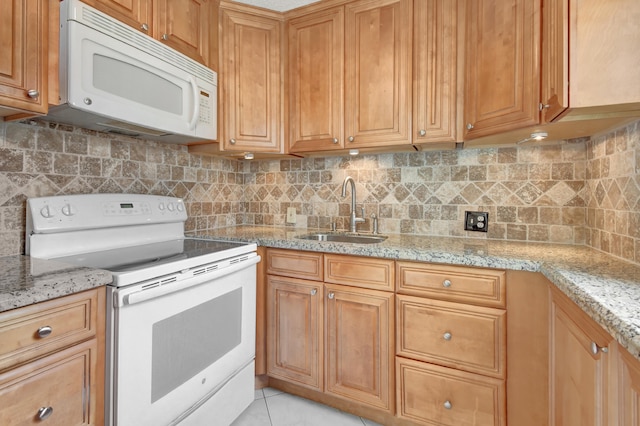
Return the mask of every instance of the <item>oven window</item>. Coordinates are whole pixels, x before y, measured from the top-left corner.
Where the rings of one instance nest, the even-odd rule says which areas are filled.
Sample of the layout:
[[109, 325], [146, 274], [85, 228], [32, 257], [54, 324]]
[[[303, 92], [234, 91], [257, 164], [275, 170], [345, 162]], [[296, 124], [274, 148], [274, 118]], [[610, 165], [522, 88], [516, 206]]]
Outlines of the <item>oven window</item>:
[[152, 381], [151, 402], [153, 403], [184, 383], [204, 369], [210, 366], [241, 343], [242, 296], [242, 287], [232, 291], [156, 323], [152, 326]]

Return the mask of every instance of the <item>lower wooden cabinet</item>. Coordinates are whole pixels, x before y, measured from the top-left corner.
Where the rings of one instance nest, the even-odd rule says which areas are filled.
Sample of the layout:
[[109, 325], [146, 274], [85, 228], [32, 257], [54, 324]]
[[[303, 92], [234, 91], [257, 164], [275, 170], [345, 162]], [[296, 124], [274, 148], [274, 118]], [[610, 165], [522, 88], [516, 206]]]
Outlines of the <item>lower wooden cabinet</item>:
[[617, 389], [618, 395], [617, 399], [618, 403], [618, 425], [623, 426], [640, 426], [640, 362], [635, 358], [626, 350], [619, 346], [619, 357], [618, 362], [619, 366], [618, 385]]
[[95, 424], [96, 416], [103, 414], [94, 412], [95, 408], [90, 402], [90, 384], [96, 377], [96, 368], [97, 346], [95, 341], [88, 341], [0, 375], [0, 400], [3, 408], [0, 412], [0, 425], [24, 425], [47, 420], [52, 424], [61, 425], [88, 425]]
[[609, 407], [610, 380], [615, 379], [610, 372], [611, 367], [610, 350], [614, 342], [612, 337], [590, 318], [576, 305], [558, 290], [551, 287], [550, 359], [549, 373], [550, 381], [550, 414], [549, 425], [554, 426], [569, 426], [608, 425], [615, 414]]
[[389, 412], [393, 409], [393, 393], [394, 323], [393, 312], [394, 294], [388, 292], [338, 285], [325, 284], [325, 338], [326, 392], [338, 396]]
[[104, 425], [104, 362], [105, 288], [99, 288], [5, 312], [0, 315], [0, 425], [6, 426], [36, 424], [42, 421], [52, 425]]
[[640, 360], [621, 346], [577, 305], [539, 273], [454, 266], [279, 249], [267, 249], [267, 330], [268, 374], [285, 389], [387, 425], [525, 426], [640, 426]]
[[322, 283], [313, 281], [268, 275], [267, 280], [267, 372], [270, 376], [282, 379], [321, 391], [323, 390], [323, 312]]
[[418, 361], [396, 357], [397, 399], [397, 417], [421, 424], [432, 425], [463, 426], [467, 425], [480, 426], [491, 426], [506, 425], [505, 384], [503, 380], [482, 376]]
[[[387, 413], [393, 413], [394, 401], [393, 363], [394, 355], [394, 292], [357, 287], [357, 281], [348, 271], [358, 270], [358, 256], [344, 256], [345, 265], [340, 264], [341, 256], [330, 255], [331, 262], [323, 264], [323, 254], [272, 249], [267, 255], [267, 371], [269, 376], [367, 407], [372, 407]], [[349, 285], [336, 284], [335, 271], [343, 271], [349, 278]], [[375, 259], [363, 258], [359, 270], [374, 267]], [[389, 274], [387, 278], [377, 281], [376, 285], [392, 288]], [[381, 259], [382, 268], [389, 271], [389, 261]], [[325, 265], [324, 274], [317, 271], [317, 264]], [[371, 286], [370, 280], [363, 278], [363, 286]], [[321, 281], [323, 276], [329, 276], [332, 282]], [[307, 265], [308, 271], [302, 270], [301, 265]], [[302, 276], [312, 279], [292, 278]]]

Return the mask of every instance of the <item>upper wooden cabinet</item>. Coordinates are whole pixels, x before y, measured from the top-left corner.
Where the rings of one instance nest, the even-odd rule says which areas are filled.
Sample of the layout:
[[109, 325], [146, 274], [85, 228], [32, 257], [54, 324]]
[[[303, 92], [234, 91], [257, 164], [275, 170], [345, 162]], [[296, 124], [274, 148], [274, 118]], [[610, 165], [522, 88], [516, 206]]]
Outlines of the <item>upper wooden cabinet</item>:
[[290, 20], [288, 24], [289, 59], [289, 100], [290, 152], [322, 151], [340, 149], [344, 148], [344, 7], [337, 7]]
[[48, 104], [48, 32], [49, 2], [42, 0], [25, 1], [13, 0], [5, 0], [0, 3], [0, 118], [15, 114], [29, 112], [43, 114], [47, 112]]
[[345, 126], [346, 148], [372, 147], [394, 145], [411, 144], [411, 77], [412, 51], [412, 0], [362, 0], [345, 5]]
[[254, 13], [255, 9], [239, 7], [223, 1], [221, 4], [220, 15], [221, 52], [220, 63], [219, 112], [221, 130], [220, 147], [223, 151], [282, 153], [282, 86], [281, 37], [283, 29], [283, 20], [278, 14], [265, 11]]
[[472, 0], [467, 2], [467, 23], [465, 67], [466, 71], [464, 99], [465, 140], [539, 124], [540, 62], [540, 41], [541, 9], [540, 0]]
[[543, 0], [542, 75], [542, 95], [543, 121], [550, 122], [564, 118], [599, 118], [606, 115], [631, 116], [640, 117], [640, 80], [637, 71], [640, 67], [640, 31], [638, 25], [640, 18], [640, 2], [633, 0], [606, 1], [600, 0]]
[[153, 14], [153, 0], [83, 0], [83, 2], [113, 17], [126, 24], [143, 32], [148, 35], [153, 36], [155, 29]]
[[439, 0], [414, 0], [413, 79], [413, 144], [428, 145], [445, 142], [456, 142], [462, 139], [462, 98], [463, 68], [463, 37], [458, 33], [464, 29], [463, 1]]
[[217, 22], [217, 0], [82, 0], [86, 3], [160, 41], [212, 69], [217, 69], [217, 26], [210, 24]]
[[289, 42], [290, 152], [307, 152], [356, 148], [371, 148], [411, 144], [412, 0], [360, 0], [338, 7], [312, 13], [289, 20]]

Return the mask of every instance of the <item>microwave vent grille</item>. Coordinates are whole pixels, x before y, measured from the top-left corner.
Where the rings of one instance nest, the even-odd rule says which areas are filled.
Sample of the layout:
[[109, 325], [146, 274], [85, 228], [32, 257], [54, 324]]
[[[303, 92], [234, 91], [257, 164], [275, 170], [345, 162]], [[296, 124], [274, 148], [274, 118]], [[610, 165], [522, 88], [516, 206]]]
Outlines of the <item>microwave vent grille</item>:
[[160, 59], [177, 66], [197, 76], [206, 81], [217, 84], [217, 79], [215, 73], [210, 69], [166, 46], [160, 42], [155, 40], [124, 24], [119, 21], [83, 5], [82, 10], [82, 17], [80, 22], [106, 34], [116, 38], [132, 46], [148, 52]]

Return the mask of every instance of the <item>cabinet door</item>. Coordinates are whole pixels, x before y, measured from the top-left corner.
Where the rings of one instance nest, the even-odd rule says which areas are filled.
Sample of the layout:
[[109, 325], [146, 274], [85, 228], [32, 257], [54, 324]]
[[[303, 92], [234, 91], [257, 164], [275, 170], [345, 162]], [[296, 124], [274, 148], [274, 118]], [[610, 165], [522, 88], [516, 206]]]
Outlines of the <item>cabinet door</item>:
[[[21, 1], [17, 0], [1, 0], [0, 5], [0, 117], [15, 113], [15, 110], [40, 113], [46, 113], [48, 106], [47, 86], [48, 12], [48, 1], [40, 0]], [[16, 110], [4, 109], [5, 106]]]
[[411, 144], [411, 125], [412, 39], [412, 0], [378, 0], [376, 1], [357, 1], [345, 5], [345, 122], [346, 148], [372, 147], [390, 145]]
[[217, 32], [216, 22], [212, 20], [213, 16], [214, 0], [158, 0], [157, 5], [158, 20], [156, 33], [159, 40], [197, 61], [210, 67], [211, 32]]
[[281, 95], [281, 78], [280, 43], [282, 22], [279, 20], [228, 9], [221, 9], [221, 70], [220, 74], [221, 90], [220, 94], [222, 117], [222, 148], [226, 151], [280, 152], [282, 144], [280, 139]]
[[335, 285], [325, 284], [325, 327], [326, 367], [325, 392], [393, 413], [393, 368], [394, 344], [393, 293]]
[[609, 379], [609, 360], [608, 347], [612, 341], [611, 337], [606, 333], [576, 305], [557, 290], [552, 289], [550, 344], [550, 426], [569, 426], [606, 425], [608, 416], [607, 394]]
[[279, 378], [322, 391], [322, 376], [323, 348], [322, 335], [322, 283], [290, 278], [267, 275], [267, 373], [271, 376]]
[[83, 2], [119, 20], [136, 29], [140, 30], [149, 36], [153, 36], [154, 32], [153, 19], [153, 9], [152, 0], [83, 0]]
[[458, 54], [458, 1], [444, 0], [414, 0], [414, 62], [413, 113], [414, 143], [445, 142], [456, 142], [458, 138]]
[[97, 387], [103, 384], [96, 371], [96, 359], [100, 356], [94, 339], [9, 371], [0, 375], [0, 423], [4, 426], [36, 424], [41, 421], [48, 420], [45, 424], [66, 425], [94, 425], [103, 423], [103, 413], [96, 405], [94, 393], [102, 391]]
[[290, 152], [322, 151], [344, 148], [344, 134], [343, 130], [344, 116], [343, 76], [344, 66], [344, 7], [339, 7], [291, 20], [288, 24], [289, 54]]
[[540, 0], [474, 0], [467, 2], [467, 26], [465, 67], [466, 71], [465, 92], [465, 139], [496, 134], [538, 124], [539, 120], [540, 62]]
[[620, 369], [618, 383], [619, 387], [618, 412], [620, 426], [640, 426], [640, 362], [629, 353], [626, 349], [619, 347], [619, 367]]

